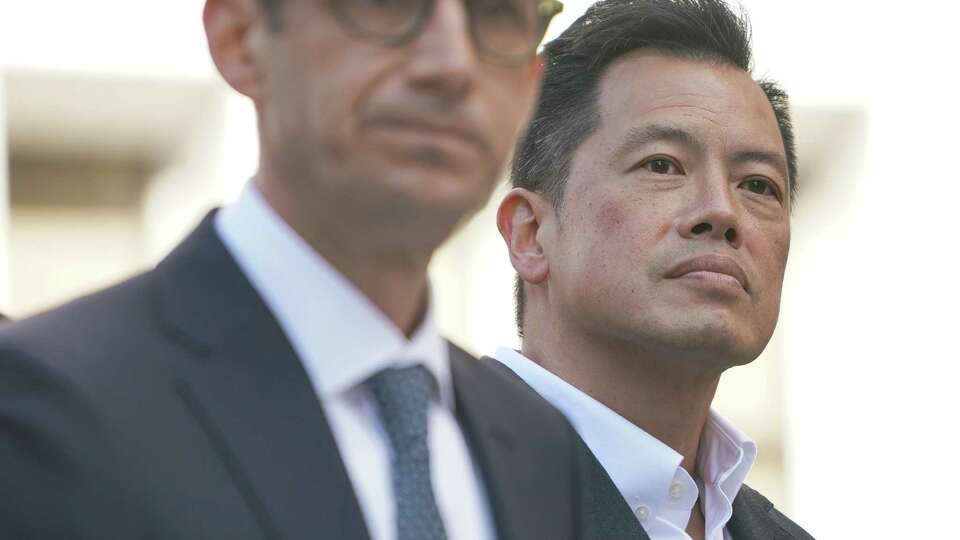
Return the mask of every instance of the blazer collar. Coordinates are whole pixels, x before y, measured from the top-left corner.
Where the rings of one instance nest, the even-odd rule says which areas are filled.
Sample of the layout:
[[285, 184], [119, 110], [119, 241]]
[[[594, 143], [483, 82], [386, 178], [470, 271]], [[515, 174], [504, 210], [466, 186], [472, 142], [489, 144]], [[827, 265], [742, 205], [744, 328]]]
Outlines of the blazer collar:
[[269, 537], [292, 538], [313, 534], [335, 538], [367, 539], [368, 535], [356, 498], [320, 403], [300, 363], [274, 318], [234, 263], [214, 231], [211, 213], [177, 249], [157, 266], [155, 298], [160, 323], [167, 334], [193, 353], [196, 361], [184, 363], [183, 374], [175, 383], [179, 395], [206, 433]]
[[202, 221], [169, 255], [160, 262], [154, 272], [157, 277], [154, 298], [161, 327], [172, 338], [199, 354], [205, 355], [236, 336], [236, 330], [266, 317], [272, 318], [261, 300], [229, 254], [215, 232], [213, 220], [218, 210], [212, 210]]
[[776, 509], [770, 501], [748, 486], [743, 484], [733, 504], [733, 514], [727, 525], [732, 537], [736, 540], [814, 540], [809, 534]]

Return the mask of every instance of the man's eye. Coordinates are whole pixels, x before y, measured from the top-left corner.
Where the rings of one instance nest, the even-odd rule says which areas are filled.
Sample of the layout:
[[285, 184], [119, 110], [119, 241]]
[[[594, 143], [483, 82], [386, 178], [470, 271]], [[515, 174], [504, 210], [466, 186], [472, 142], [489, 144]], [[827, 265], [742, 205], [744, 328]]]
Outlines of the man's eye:
[[668, 159], [662, 158], [656, 158], [647, 161], [641, 166], [644, 168], [655, 174], [680, 174], [680, 169], [675, 163]]
[[755, 194], [767, 196], [777, 196], [777, 190], [766, 180], [757, 178], [753, 178], [744, 181], [739, 185], [743, 188]]

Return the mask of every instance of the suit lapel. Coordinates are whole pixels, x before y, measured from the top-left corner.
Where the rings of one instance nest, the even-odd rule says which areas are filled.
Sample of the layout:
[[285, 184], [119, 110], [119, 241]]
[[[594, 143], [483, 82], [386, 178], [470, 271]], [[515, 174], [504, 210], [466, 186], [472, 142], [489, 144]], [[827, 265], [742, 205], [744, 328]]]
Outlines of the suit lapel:
[[363, 518], [324, 412], [304, 370], [272, 315], [246, 280], [215, 234], [211, 214], [183, 244], [158, 266], [157, 304], [165, 331], [193, 353], [175, 384], [188, 409], [202, 426], [270, 538], [334, 538], [367, 539]]
[[650, 540], [629, 506], [605, 470], [584, 442], [580, 441], [581, 460], [587, 462], [583, 470], [582, 491], [584, 514], [584, 538], [590, 540], [617, 539]]
[[[457, 416], [483, 475], [500, 540], [519, 540], [535, 538], [565, 539], [571, 537], [577, 516], [571, 515], [577, 504], [572, 498], [575, 488], [569, 452], [558, 456], [555, 447], [539, 448], [538, 432], [542, 418], [536, 412], [529, 418], [530, 408], [517, 398], [517, 392], [529, 392], [514, 381], [491, 369], [452, 345], [450, 359], [456, 397]], [[557, 475], [558, 468], [570, 474]]]
[[733, 540], [812, 540], [811, 536], [776, 509], [771, 502], [750, 487], [743, 485], [733, 503], [733, 514], [727, 526]]

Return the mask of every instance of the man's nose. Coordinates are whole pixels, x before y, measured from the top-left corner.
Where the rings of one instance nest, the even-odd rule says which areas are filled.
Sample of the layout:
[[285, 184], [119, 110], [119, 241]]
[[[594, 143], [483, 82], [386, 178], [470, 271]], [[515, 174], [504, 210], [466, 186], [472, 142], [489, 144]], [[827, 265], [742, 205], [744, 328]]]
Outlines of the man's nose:
[[742, 236], [740, 220], [732, 186], [725, 176], [718, 175], [702, 183], [697, 191], [687, 212], [679, 221], [678, 226], [680, 235], [691, 240], [699, 238], [717, 240], [728, 244], [735, 249], [742, 245]]
[[422, 31], [410, 45], [412, 49], [412, 57], [408, 67], [412, 81], [415, 85], [434, 91], [451, 100], [457, 100], [468, 94], [474, 84], [479, 62], [478, 53], [472, 41], [468, 9], [463, 0], [436, 0], [433, 13]]

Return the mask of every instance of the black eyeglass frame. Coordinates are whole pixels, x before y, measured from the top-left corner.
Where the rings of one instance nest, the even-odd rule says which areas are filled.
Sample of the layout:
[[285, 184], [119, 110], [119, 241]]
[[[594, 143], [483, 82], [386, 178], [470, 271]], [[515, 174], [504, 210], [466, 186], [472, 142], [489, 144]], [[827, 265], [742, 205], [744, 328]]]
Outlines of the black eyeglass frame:
[[[401, 28], [395, 33], [381, 33], [365, 27], [353, 17], [344, 5], [352, 0], [330, 0], [331, 9], [341, 24], [360, 37], [378, 41], [387, 45], [400, 45], [411, 40], [420, 33], [433, 12], [436, 0], [421, 0], [417, 10], [405, 28]], [[486, 46], [478, 35], [478, 31], [471, 15], [470, 29], [472, 40], [483, 58], [495, 64], [510, 66], [523, 64], [534, 56], [553, 17], [562, 12], [564, 7], [560, 0], [536, 0], [536, 6], [539, 26], [530, 45], [529, 49], [515, 54], [507, 54], [493, 50]], [[475, 0], [464, 0], [464, 2], [471, 2]]]

